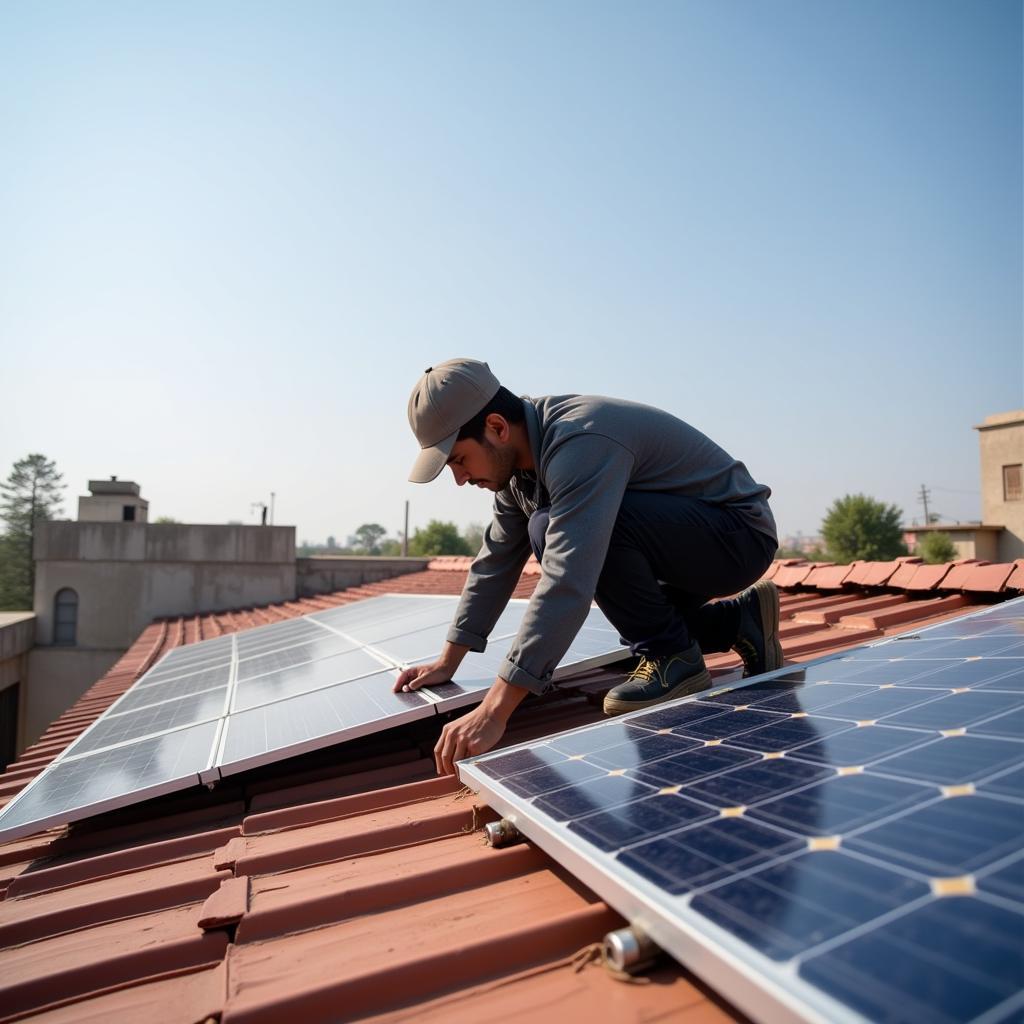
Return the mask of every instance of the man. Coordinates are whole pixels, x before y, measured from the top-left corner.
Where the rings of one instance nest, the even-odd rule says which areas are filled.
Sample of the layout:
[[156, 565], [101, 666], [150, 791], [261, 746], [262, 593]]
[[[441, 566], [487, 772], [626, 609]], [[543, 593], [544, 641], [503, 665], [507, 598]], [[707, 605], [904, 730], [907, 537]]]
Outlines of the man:
[[[595, 396], [517, 397], [501, 386], [485, 362], [457, 358], [427, 369], [413, 390], [408, 407], [409, 423], [422, 448], [409, 480], [427, 483], [449, 466], [459, 487], [468, 482], [495, 492], [493, 518], [470, 572], [443, 652], [434, 663], [404, 670], [395, 683], [396, 692], [449, 681], [468, 651], [480, 651], [512, 593], [532, 548], [543, 572], [498, 677], [477, 709], [446, 725], [434, 752], [439, 774], [452, 774], [455, 760], [491, 749], [503, 735], [510, 714], [529, 693], [542, 693], [595, 601], [640, 661], [630, 676], [605, 696], [605, 713], [621, 713], [698, 692], [711, 685], [701, 652], [738, 650], [748, 676], [780, 667], [778, 594], [773, 584], [759, 581], [777, 550], [776, 527], [767, 502], [771, 490], [753, 481], [745, 467], [699, 431], [664, 411], [639, 404]], [[736, 599], [711, 603], [710, 598], [739, 593]]]

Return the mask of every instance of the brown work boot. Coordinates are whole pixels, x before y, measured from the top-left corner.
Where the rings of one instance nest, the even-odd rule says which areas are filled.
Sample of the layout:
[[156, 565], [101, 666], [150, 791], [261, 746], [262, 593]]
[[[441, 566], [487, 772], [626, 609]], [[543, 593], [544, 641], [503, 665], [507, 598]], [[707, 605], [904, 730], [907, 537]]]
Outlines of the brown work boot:
[[778, 637], [780, 610], [778, 590], [774, 582], [762, 580], [743, 592], [734, 599], [739, 607], [740, 615], [737, 635], [731, 646], [742, 658], [744, 666], [744, 677], [760, 675], [783, 666], [784, 661], [782, 649]]
[[606, 714], [613, 715], [641, 709], [705, 690], [711, 686], [711, 680], [698, 645], [694, 642], [687, 651], [654, 659], [644, 657], [627, 679], [610, 690], [605, 697], [603, 707]]

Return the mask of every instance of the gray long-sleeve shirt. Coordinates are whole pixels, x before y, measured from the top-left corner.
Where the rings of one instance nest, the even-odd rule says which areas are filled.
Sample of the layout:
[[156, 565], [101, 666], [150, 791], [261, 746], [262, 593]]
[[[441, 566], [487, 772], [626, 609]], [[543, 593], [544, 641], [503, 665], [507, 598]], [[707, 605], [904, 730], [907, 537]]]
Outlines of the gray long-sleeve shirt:
[[548, 689], [553, 672], [587, 616], [626, 489], [685, 495], [728, 506], [748, 520], [753, 528], [777, 540], [775, 524], [767, 502], [771, 489], [754, 481], [744, 466], [695, 428], [667, 412], [640, 404], [597, 396], [565, 395], [524, 400], [526, 426], [536, 472], [518, 471], [505, 489], [495, 495], [493, 518], [467, 580], [448, 640], [480, 652], [512, 593], [530, 553], [528, 519], [536, 509], [550, 503], [550, 517], [541, 564], [542, 575], [527, 608], [520, 630], [497, 674], [511, 683], [537, 693]]

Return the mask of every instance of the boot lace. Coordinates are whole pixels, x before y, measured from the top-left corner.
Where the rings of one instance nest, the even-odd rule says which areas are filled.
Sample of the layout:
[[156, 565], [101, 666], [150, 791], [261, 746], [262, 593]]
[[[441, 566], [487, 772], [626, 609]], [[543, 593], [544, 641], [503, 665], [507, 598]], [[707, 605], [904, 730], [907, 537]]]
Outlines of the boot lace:
[[657, 676], [658, 666], [656, 661], [645, 657], [642, 657], [640, 662], [630, 675], [627, 681], [634, 681], [639, 680], [645, 682], [649, 682]]

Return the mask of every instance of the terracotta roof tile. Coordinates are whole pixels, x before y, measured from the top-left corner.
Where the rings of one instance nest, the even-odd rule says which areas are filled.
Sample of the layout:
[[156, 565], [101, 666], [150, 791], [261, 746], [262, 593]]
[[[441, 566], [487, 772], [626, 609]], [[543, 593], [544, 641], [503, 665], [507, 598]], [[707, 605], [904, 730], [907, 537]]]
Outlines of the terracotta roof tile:
[[970, 578], [976, 568], [980, 566], [990, 564], [984, 561], [972, 559], [953, 562], [942, 582], [942, 589], [947, 590], [961, 589], [965, 581]]
[[1014, 573], [1015, 563], [1008, 564], [988, 564], [975, 566], [971, 572], [961, 584], [961, 588], [966, 591], [979, 592], [1001, 593], [1010, 584], [1010, 580]]
[[1019, 591], [1024, 591], [1024, 559], [1018, 559], [1013, 563], [1014, 567], [1013, 571], [1005, 583], [1006, 589], [1015, 589]]
[[853, 566], [843, 565], [818, 565], [807, 577], [803, 582], [807, 586], [811, 586], [821, 589], [840, 589], [852, 570]]
[[937, 589], [943, 582], [950, 569], [950, 564], [933, 564], [926, 565], [922, 564], [918, 567], [909, 581], [904, 585], [908, 591], [920, 591]]
[[854, 564], [849, 575], [846, 580], [848, 584], [867, 587], [882, 586], [886, 585], [899, 567], [899, 563], [895, 561], [883, 562], [864, 561]]
[[805, 562], [796, 564], [782, 564], [771, 577], [778, 587], [793, 587], [803, 583], [815, 568], [814, 564]]
[[143, 980], [136, 984], [32, 1015], [33, 1024], [106, 1024], [110, 1021], [133, 1021], [148, 1024], [198, 1024], [216, 1019], [224, 1003], [226, 990], [226, 968], [222, 962], [211, 967], [187, 972], [168, 978], [151, 981]]
[[0, 978], [0, 1006], [5, 1015], [20, 1014], [102, 990], [168, 973], [222, 962], [227, 950], [227, 937], [223, 933], [203, 932], [196, 926], [201, 904], [192, 904], [86, 928], [3, 950]]
[[[594, 966], [576, 969], [590, 947], [622, 919], [530, 843], [496, 851], [482, 845], [479, 830], [494, 814], [450, 779], [434, 778], [430, 735], [411, 726], [238, 776], [213, 790], [176, 795], [0, 846], [0, 874], [10, 879], [7, 900], [0, 904], [0, 1013], [54, 1024], [69, 1021], [275, 1021], [300, 1012], [306, 1022], [347, 1017], [387, 1021], [473, 1022], [493, 1014], [496, 998], [510, 1017], [556, 1012], [566, 1020], [736, 1020], [730, 1008], [673, 961], [657, 970], [650, 985], [621, 985]], [[774, 564], [767, 576], [786, 572], [796, 588], [811, 574], [829, 584], [846, 570], [841, 593], [783, 590], [780, 633], [787, 659], [803, 660], [959, 614], [974, 607], [970, 591], [923, 601], [892, 590], [894, 572], [913, 579], [920, 566], [912, 562], [840, 567]], [[123, 658], [21, 758], [7, 782], [17, 788], [128, 688], [141, 671], [173, 646], [385, 592], [459, 593], [466, 567], [448, 560], [419, 573], [307, 601], [157, 623], [147, 628]], [[600, 691], [621, 675], [596, 670], [580, 693], [557, 693], [516, 713], [504, 742], [514, 743], [601, 719]], [[740, 660], [731, 652], [706, 659], [717, 681], [738, 677]], [[1024, 562], [1008, 567], [999, 587], [1024, 577]], [[516, 592], [530, 594], [539, 577], [524, 573]]]

